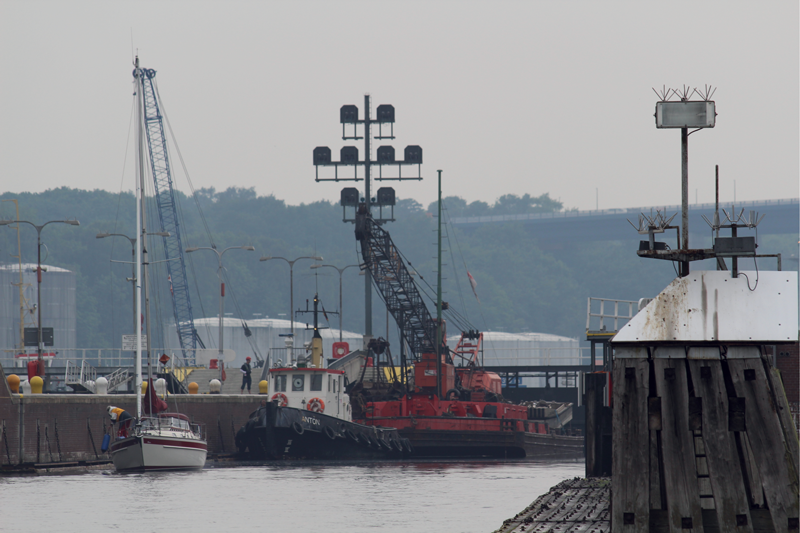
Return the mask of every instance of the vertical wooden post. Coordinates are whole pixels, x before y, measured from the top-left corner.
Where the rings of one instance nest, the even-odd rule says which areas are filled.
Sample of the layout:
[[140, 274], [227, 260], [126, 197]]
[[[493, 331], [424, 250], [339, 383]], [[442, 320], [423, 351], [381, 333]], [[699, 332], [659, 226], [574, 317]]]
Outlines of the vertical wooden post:
[[753, 451], [754, 459], [758, 469], [774, 526], [777, 532], [789, 531], [789, 524], [797, 524], [799, 511], [798, 507], [798, 471], [788, 472], [795, 463], [787, 459], [788, 452], [774, 402], [769, 390], [767, 377], [760, 358], [728, 359], [728, 365], [737, 396], [745, 399], [745, 409], [746, 437]]
[[649, 364], [647, 360], [639, 358], [631, 359], [617, 357], [615, 362], [612, 381], [614, 394], [613, 419], [614, 432], [613, 436], [612, 515], [612, 531], [619, 533], [649, 531], [650, 515], [649, 480], [649, 442], [650, 438], [648, 420]]
[[753, 521], [750, 515], [744, 482], [733, 432], [728, 428], [728, 397], [720, 360], [688, 360], [695, 395], [702, 399], [702, 433], [708, 470], [720, 531], [735, 532], [753, 532]]
[[700, 505], [693, 435], [689, 423], [689, 402], [685, 359], [677, 359], [655, 358], [654, 363], [655, 379], [658, 394], [661, 398], [662, 418], [662, 455], [670, 531], [685, 530], [696, 532], [703, 532], [702, 514]]
[[603, 399], [605, 380], [605, 375], [601, 373], [590, 373], [585, 375], [586, 391], [585, 395], [586, 417], [586, 477], [599, 477], [603, 475], [602, 463], [603, 415]]

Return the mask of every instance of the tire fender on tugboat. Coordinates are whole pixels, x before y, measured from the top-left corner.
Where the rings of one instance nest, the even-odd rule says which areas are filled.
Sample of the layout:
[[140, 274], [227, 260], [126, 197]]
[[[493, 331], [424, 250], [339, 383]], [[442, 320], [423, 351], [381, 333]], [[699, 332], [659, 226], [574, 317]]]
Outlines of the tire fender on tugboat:
[[291, 426], [295, 433], [299, 434], [297, 435], [301, 435], [304, 433], [304, 429], [302, 425], [298, 422], [293, 422]]
[[326, 437], [327, 437], [331, 440], [335, 440], [337, 435], [336, 434], [335, 430], [331, 427], [329, 426], [325, 426], [323, 431]]

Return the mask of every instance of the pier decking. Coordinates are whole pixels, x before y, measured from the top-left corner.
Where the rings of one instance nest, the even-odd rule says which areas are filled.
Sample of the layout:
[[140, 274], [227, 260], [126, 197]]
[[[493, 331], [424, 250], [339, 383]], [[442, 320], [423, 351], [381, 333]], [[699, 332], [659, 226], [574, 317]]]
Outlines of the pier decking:
[[551, 488], [549, 492], [541, 496], [513, 518], [506, 520], [495, 533], [543, 533], [547, 532], [570, 533], [601, 533], [610, 531], [610, 478], [575, 478], [570, 480], [566, 480]]

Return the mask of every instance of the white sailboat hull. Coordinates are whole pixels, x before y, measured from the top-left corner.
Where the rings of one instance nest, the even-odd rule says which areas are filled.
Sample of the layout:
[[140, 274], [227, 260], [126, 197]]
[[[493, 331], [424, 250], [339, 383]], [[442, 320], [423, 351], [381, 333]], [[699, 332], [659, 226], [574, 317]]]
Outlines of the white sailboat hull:
[[115, 469], [119, 472], [133, 472], [171, 470], [187, 470], [202, 469], [205, 464], [207, 453], [207, 442], [197, 439], [163, 435], [153, 435], [143, 434], [129, 437], [114, 442], [110, 448], [112, 459]]

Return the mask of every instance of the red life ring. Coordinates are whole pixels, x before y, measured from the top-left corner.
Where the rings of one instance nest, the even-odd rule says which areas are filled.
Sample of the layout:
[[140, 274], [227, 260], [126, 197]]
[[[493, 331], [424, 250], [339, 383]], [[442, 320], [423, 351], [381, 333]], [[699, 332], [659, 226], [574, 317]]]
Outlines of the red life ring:
[[277, 400], [278, 405], [281, 407], [286, 407], [288, 404], [288, 400], [285, 394], [281, 393], [276, 393], [271, 397], [271, 401], [275, 401]]
[[307, 410], [318, 413], [323, 413], [325, 408], [324, 401], [319, 398], [315, 397], [308, 401], [306, 408]]

